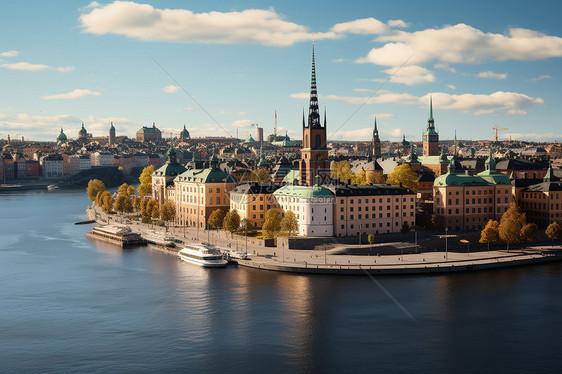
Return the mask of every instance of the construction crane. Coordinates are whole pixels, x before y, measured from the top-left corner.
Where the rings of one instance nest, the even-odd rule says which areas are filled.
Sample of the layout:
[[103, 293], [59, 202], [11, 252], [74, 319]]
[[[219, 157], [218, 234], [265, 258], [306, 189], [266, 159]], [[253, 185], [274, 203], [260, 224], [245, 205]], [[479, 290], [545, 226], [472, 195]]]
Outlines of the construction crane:
[[498, 130], [509, 130], [509, 128], [503, 128], [496, 125], [491, 129], [495, 130], [495, 140], [497, 143], [498, 139]]

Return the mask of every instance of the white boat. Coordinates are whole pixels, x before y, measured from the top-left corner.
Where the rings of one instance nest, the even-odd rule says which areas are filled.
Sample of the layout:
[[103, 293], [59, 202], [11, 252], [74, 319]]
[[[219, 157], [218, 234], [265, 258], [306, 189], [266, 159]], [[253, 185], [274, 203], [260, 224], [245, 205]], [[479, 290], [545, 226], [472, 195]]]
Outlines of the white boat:
[[175, 241], [173, 237], [168, 235], [164, 235], [166, 234], [154, 231], [146, 231], [141, 234], [144, 240], [145, 239], [148, 243], [169, 247], [175, 247]]
[[248, 255], [246, 253], [232, 250], [228, 250], [224, 252], [224, 253], [228, 259], [239, 260], [244, 260], [248, 259]]
[[205, 267], [222, 267], [226, 266], [227, 262], [223, 257], [220, 251], [212, 246], [203, 242], [202, 244], [192, 244], [188, 245], [179, 251], [178, 255], [181, 260], [194, 264]]

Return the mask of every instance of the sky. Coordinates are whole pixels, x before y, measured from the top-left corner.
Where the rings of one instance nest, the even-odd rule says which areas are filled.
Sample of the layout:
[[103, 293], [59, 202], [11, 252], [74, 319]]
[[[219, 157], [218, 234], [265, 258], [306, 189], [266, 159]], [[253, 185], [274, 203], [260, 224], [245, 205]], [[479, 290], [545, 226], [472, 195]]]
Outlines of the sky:
[[0, 1], [0, 137], [54, 140], [62, 127], [69, 138], [76, 138], [82, 122], [94, 136], [107, 135], [112, 120], [118, 135], [133, 137], [138, 128], [156, 123], [166, 137], [177, 135], [185, 124], [193, 137], [257, 135], [252, 123], [264, 128], [264, 134], [272, 134], [277, 111], [278, 132], [300, 140], [303, 111], [307, 111], [310, 88], [312, 48], [314, 42], [320, 109], [326, 113], [329, 140], [370, 140], [375, 116], [382, 140], [420, 140], [429, 115], [429, 97], [433, 98], [435, 124], [441, 139], [453, 139], [456, 130], [458, 139], [492, 139], [494, 125], [507, 129], [499, 131], [500, 139], [543, 141], [562, 141], [562, 22], [562, 2], [538, 0], [533, 2], [513, 0], [457, 2], [447, 1], [269, 1], [130, 1], [98, 2], [67, 0], [50, 1]]

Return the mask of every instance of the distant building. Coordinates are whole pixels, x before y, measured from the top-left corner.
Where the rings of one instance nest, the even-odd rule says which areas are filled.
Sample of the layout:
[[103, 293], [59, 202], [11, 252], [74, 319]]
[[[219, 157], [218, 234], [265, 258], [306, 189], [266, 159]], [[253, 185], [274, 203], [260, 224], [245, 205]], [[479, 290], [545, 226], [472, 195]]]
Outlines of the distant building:
[[161, 130], [157, 129], [154, 122], [152, 127], [148, 127], [144, 126], [141, 129], [137, 131], [136, 136], [136, 140], [140, 142], [157, 142], [161, 140], [162, 139], [162, 135]]
[[108, 144], [109, 146], [113, 146], [115, 145], [116, 135], [116, 130], [113, 124], [113, 122], [111, 122], [111, 125], [109, 131]]
[[282, 186], [278, 184], [269, 182], [270, 183], [252, 183], [242, 184], [233, 189], [230, 193], [230, 210], [236, 209], [242, 219], [247, 219], [253, 227], [261, 228], [265, 220], [265, 215], [268, 210], [272, 209], [279, 208], [279, 205], [273, 194]]
[[434, 122], [432, 106], [432, 98], [430, 98], [430, 114], [426, 131], [422, 136], [423, 140], [423, 157], [432, 156], [438, 156], [439, 154], [438, 144], [439, 140], [439, 134], [436, 132]]
[[381, 150], [381, 144], [378, 130], [377, 125], [376, 116], [374, 126], [372, 141], [372, 155], [375, 160], [381, 158], [382, 155]]
[[78, 133], [78, 139], [80, 140], [84, 140], [88, 138], [91, 138], [91, 134], [89, 134], [85, 128], [84, 124], [82, 121], [82, 126]]
[[63, 178], [63, 156], [56, 154], [54, 155], [44, 156], [41, 160], [42, 173], [43, 177], [50, 178]]
[[91, 155], [91, 166], [94, 167], [100, 167], [115, 166], [115, 158], [113, 154], [105, 152], [96, 152]]
[[66, 135], [63, 131], [62, 127], [61, 126], [61, 130], [59, 134], [56, 139], [58, 144], [62, 144], [67, 142], [67, 140], [68, 140]]
[[554, 222], [562, 223], [562, 182], [559, 178], [555, 176], [550, 166], [541, 183], [532, 185], [524, 189], [519, 195], [520, 200], [519, 204], [523, 212], [526, 214], [528, 221], [536, 223], [540, 227], [545, 227]]
[[189, 140], [191, 139], [189, 131], [186, 128], [185, 123], [183, 129], [180, 133], [179, 138], [180, 142], [184, 142]]

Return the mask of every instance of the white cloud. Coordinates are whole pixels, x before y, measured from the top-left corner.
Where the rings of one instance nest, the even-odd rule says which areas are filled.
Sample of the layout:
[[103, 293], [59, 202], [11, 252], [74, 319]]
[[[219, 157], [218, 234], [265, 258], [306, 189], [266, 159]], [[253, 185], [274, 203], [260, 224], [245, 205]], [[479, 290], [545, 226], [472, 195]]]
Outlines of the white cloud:
[[228, 114], [231, 112], [227, 110], [219, 110], [218, 113], [222, 115], [227, 114]]
[[434, 68], [439, 69], [445, 70], [454, 73], [456, 73], [456, 69], [449, 66], [449, 64], [445, 63], [438, 63], [434, 65]]
[[381, 113], [376, 113], [368, 116], [369, 119], [376, 119], [374, 118], [381, 119], [391, 119], [395, 117], [393, 114]]
[[387, 22], [388, 26], [392, 27], [401, 28], [405, 28], [409, 26], [406, 22], [400, 19], [395, 19], [397, 20], [390, 20]]
[[495, 79], [506, 79], [508, 74], [506, 73], [496, 73], [491, 71], [487, 71], [485, 72], [481, 72], [476, 75], [476, 76], [480, 78]]
[[67, 93], [51, 95], [42, 96], [43, 99], [51, 100], [52, 99], [74, 99], [92, 95], [93, 96], [97, 96], [102, 95], [98, 92], [87, 89], [76, 89], [72, 91]]
[[25, 62], [19, 62], [17, 63], [8, 63], [0, 65], [2, 67], [14, 70], [35, 71], [40, 71], [48, 69], [49, 67], [48, 65], [40, 64], [33, 64]]
[[337, 58], [339, 59], [334, 59], [333, 62], [339, 62], [337, 63], [341, 62], [344, 62], [348, 60], [349, 59], [341, 58]]
[[394, 74], [391, 79], [391, 82], [400, 83], [408, 85], [411, 85], [427, 83], [431, 83], [435, 81], [435, 77], [433, 73], [427, 69], [419, 66], [413, 65], [406, 65], [399, 69], [397, 68], [391, 68], [382, 71], [390, 75]]
[[9, 50], [11, 51], [7, 51], [0, 53], [0, 56], [5, 57], [14, 57], [18, 56], [19, 52], [15, 50]]
[[376, 41], [386, 43], [381, 47], [372, 49], [366, 56], [355, 61], [361, 63], [370, 63], [389, 66], [398, 66], [411, 57], [410, 64], [419, 64], [435, 60], [446, 63], [478, 63], [488, 60], [502, 61], [509, 60], [517, 60], [530, 61], [562, 56], [562, 38], [557, 36], [551, 36], [531, 30], [518, 28], [510, 28], [506, 34], [487, 33], [465, 24], [458, 24], [445, 26], [439, 29], [428, 29], [412, 32], [399, 31], [379, 36]]
[[448, 84], [447, 87], [453, 90], [457, 89], [456, 88], [456, 86], [452, 84]]
[[247, 128], [251, 127], [252, 121], [245, 119], [244, 120], [240, 120], [234, 121], [231, 125], [231, 126], [239, 128]]
[[[504, 113], [511, 114], [524, 114], [524, 109], [531, 107], [543, 105], [545, 101], [541, 98], [534, 98], [521, 93], [497, 91], [491, 94], [453, 94], [438, 92], [421, 96], [416, 96], [406, 93], [386, 93], [372, 97], [339, 96], [337, 95], [320, 95], [320, 100], [328, 100], [341, 101], [352, 104], [398, 103], [400, 104], [428, 106], [430, 94], [433, 98], [433, 105], [434, 109], [458, 110], [464, 113], [476, 115]], [[303, 99], [308, 97], [308, 93], [296, 93], [289, 96], [292, 98]]]
[[75, 67], [71, 66], [67, 66], [69, 67], [59, 67], [55, 68], [56, 71], [63, 72], [71, 72], [75, 70]]
[[382, 22], [374, 18], [370, 17], [370, 18], [359, 19], [348, 22], [340, 23], [334, 25], [330, 30], [337, 33], [341, 33], [364, 34], [366, 35], [371, 34], [382, 34], [388, 32], [388, 26]]
[[270, 46], [289, 46], [297, 42], [340, 37], [333, 32], [317, 33], [310, 32], [307, 27], [292, 22], [286, 21], [272, 9], [265, 10], [259, 9], [249, 9], [237, 12], [222, 12], [214, 11], [206, 13], [197, 13], [184, 9], [158, 9], [148, 4], [138, 4], [134, 2], [114, 1], [113, 3], [94, 8], [90, 12], [80, 15], [80, 22], [85, 32], [96, 34], [116, 34], [138, 39], [152, 41], [157, 40], [189, 43], [260, 44]]
[[161, 89], [164, 90], [162, 91], [169, 93], [174, 93], [178, 91], [179, 89], [179, 87], [174, 85], [169, 85]]
[[532, 81], [539, 81], [545, 79], [550, 79], [553, 77], [549, 75], [542, 75], [540, 76], [535, 78], [529, 79]]

